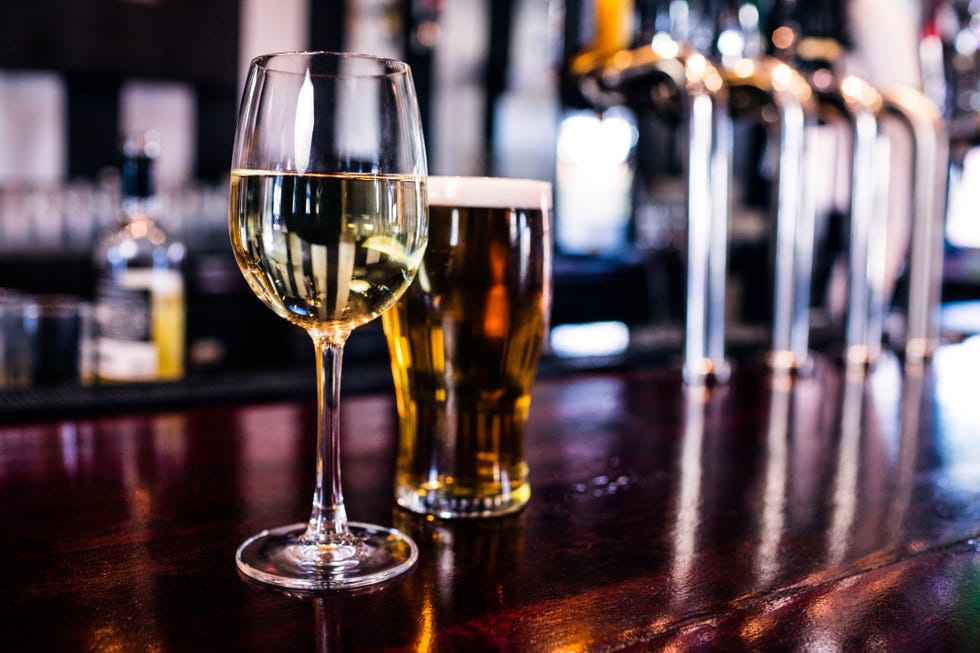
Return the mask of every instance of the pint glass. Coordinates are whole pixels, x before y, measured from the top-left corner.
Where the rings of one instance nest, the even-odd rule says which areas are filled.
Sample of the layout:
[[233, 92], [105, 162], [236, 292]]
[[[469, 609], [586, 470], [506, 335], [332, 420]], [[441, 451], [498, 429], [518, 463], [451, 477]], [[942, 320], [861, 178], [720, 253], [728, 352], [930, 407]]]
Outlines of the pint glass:
[[428, 178], [429, 242], [417, 278], [396, 306], [382, 316], [390, 354], [400, 423], [400, 440], [396, 476], [396, 500], [403, 508], [444, 518], [492, 516], [518, 511], [531, 497], [524, 448], [531, 389], [548, 326], [551, 289], [551, 184], [540, 181], [496, 178], [434, 177]]

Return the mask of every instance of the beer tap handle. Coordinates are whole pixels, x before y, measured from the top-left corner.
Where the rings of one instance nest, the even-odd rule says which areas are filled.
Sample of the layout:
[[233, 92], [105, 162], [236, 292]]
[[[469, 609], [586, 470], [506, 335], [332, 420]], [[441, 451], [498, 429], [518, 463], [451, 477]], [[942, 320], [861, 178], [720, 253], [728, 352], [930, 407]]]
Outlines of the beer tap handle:
[[687, 251], [685, 334], [683, 375], [686, 382], [694, 384], [724, 382], [729, 378], [730, 369], [725, 357], [725, 305], [729, 217], [729, 191], [731, 172], [732, 128], [727, 102], [727, 92], [721, 74], [705, 56], [664, 35], [649, 45], [622, 51], [611, 57], [598, 79], [603, 97], [614, 97], [622, 104], [654, 111], [667, 122], [679, 126], [686, 120], [688, 132], [687, 213], [688, 238]]
[[948, 177], [948, 142], [945, 126], [938, 107], [922, 93], [910, 87], [899, 87], [882, 92], [885, 112], [899, 118], [910, 130], [914, 146], [912, 172], [911, 235], [909, 248], [907, 321], [904, 351], [906, 363], [916, 366], [925, 363], [931, 356], [938, 342], [938, 318], [941, 295], [946, 189]]
[[596, 6], [597, 36], [591, 47], [572, 60], [571, 69], [579, 78], [579, 90], [598, 108], [621, 105], [653, 112], [669, 124], [681, 128], [686, 120], [688, 132], [687, 210], [688, 217], [687, 298], [683, 376], [688, 383], [726, 382], [729, 376], [729, 367], [725, 357], [725, 308], [732, 142], [732, 125], [727, 103], [727, 91], [721, 74], [704, 55], [675, 39], [673, 32], [656, 32], [647, 44], [631, 49], [624, 48], [627, 38], [619, 29], [627, 16], [632, 16], [632, 3], [597, 0]]
[[725, 383], [730, 375], [730, 367], [725, 357], [725, 317], [728, 241], [730, 213], [729, 190], [731, 182], [732, 125], [727, 103], [727, 93], [719, 73], [700, 53], [686, 56], [685, 74], [689, 103], [688, 237], [687, 278], [687, 302], [685, 328], [684, 378], [689, 383]]
[[809, 366], [809, 309], [813, 256], [815, 209], [812, 192], [803, 181], [813, 176], [813, 157], [807, 157], [807, 127], [815, 122], [817, 114], [816, 100], [810, 86], [797, 70], [773, 57], [764, 56], [757, 59], [743, 59], [723, 68], [725, 80], [733, 94], [743, 89], [755, 90], [768, 97], [777, 110], [779, 130], [779, 156], [777, 178], [775, 254], [772, 327], [773, 332], [768, 364], [778, 372], [802, 372]]
[[868, 368], [880, 352], [884, 277], [884, 255], [883, 212], [878, 209], [879, 176], [878, 165], [879, 115], [882, 105], [881, 96], [872, 86], [856, 76], [841, 77], [837, 72], [841, 58], [851, 43], [845, 0], [795, 0], [788, 2], [777, 0], [772, 10], [771, 20], [782, 36], [773, 38], [805, 73], [815, 91], [822, 115], [830, 121], [844, 122], [850, 135], [851, 160], [848, 260], [848, 298], [843, 344], [845, 365], [854, 368]]
[[867, 83], [851, 75], [840, 82], [840, 88], [853, 133], [850, 209], [850, 243], [848, 255], [848, 265], [850, 272], [848, 308], [845, 337], [844, 364], [853, 367], [870, 367], [881, 352], [885, 243], [885, 213], [878, 202], [880, 182], [885, 176], [878, 165], [878, 117], [882, 104], [881, 95]]

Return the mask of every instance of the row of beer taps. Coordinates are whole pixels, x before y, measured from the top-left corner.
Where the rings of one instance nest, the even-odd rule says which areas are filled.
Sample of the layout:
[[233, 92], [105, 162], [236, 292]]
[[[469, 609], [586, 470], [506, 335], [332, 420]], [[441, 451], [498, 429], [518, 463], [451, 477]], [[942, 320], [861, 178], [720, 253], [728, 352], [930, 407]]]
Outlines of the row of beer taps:
[[[624, 106], [652, 111], [686, 132], [687, 234], [684, 376], [690, 383], [725, 382], [731, 370], [726, 352], [726, 289], [732, 204], [733, 120], [751, 120], [762, 124], [778, 143], [778, 159], [774, 168], [771, 337], [766, 360], [774, 371], [804, 374], [811, 364], [810, 317], [817, 203], [814, 179], [829, 173], [814, 154], [813, 127], [834, 124], [848, 147], [847, 287], [841, 359], [848, 367], [869, 369], [882, 353], [885, 315], [894, 288], [885, 245], [889, 238], [907, 242], [904, 338], [894, 344], [909, 365], [924, 365], [937, 345], [949, 142], [939, 108], [919, 90], [909, 87], [879, 88], [841, 69], [837, 62], [844, 48], [837, 32], [820, 27], [844, 20], [845, 3], [799, 0], [777, 3], [789, 10], [763, 30], [755, 4], [738, 0], [693, 0], [654, 2], [655, 26], [641, 34], [634, 22], [637, 8], [632, 0], [595, 0], [595, 37], [590, 46], [571, 59], [568, 67], [581, 95], [596, 109]], [[888, 151], [888, 131], [902, 130], [912, 149], [908, 171], [891, 169], [897, 159]], [[889, 222], [889, 193], [908, 192], [907, 215]], [[895, 179], [907, 178], [908, 187], [897, 190]]]

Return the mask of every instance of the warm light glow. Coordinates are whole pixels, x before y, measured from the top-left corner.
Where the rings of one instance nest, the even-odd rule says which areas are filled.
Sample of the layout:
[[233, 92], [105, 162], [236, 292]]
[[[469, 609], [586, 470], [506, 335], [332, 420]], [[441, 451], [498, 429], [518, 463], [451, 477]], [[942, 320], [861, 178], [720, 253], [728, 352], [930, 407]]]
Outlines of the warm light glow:
[[493, 280], [492, 284], [485, 297], [485, 308], [483, 322], [484, 331], [489, 338], [503, 339], [509, 331], [510, 325], [510, 305], [506, 287], [504, 283], [508, 251], [497, 243], [491, 243], [489, 266]]
[[862, 97], [864, 90], [864, 84], [862, 80], [852, 75], [849, 75], [841, 81], [841, 89], [844, 94], [856, 99]]
[[779, 49], [785, 49], [791, 47], [796, 37], [795, 32], [790, 28], [786, 26], [782, 26], [773, 31], [772, 37], [772, 41], [775, 47]]
[[751, 643], [770, 633], [779, 621], [777, 616], [768, 611], [764, 611], [755, 617], [746, 620], [745, 624], [740, 629], [740, 636]]
[[425, 20], [419, 24], [416, 30], [416, 38], [420, 45], [429, 48], [433, 48], [437, 46], [441, 38], [441, 29], [439, 23], [434, 20]]
[[631, 52], [627, 50], [620, 50], [613, 55], [610, 60], [610, 64], [613, 68], [620, 69], [626, 69], [633, 63], [633, 56]]
[[420, 612], [419, 627], [418, 635], [415, 641], [415, 650], [421, 652], [426, 652], [435, 650], [437, 623], [436, 610], [432, 598], [434, 582], [429, 581], [426, 585], [422, 608]]
[[792, 68], [785, 64], [779, 64], [772, 70], [772, 78], [774, 89], [783, 90], [790, 88], [794, 76], [794, 72]]
[[680, 50], [679, 44], [675, 41], [666, 33], [658, 33], [652, 38], [651, 46], [654, 52], [659, 56], [665, 58], [672, 58], [676, 57]]
[[[443, 334], [443, 330], [441, 326], [433, 326], [430, 331], [430, 341], [432, 366], [434, 372], [441, 373], [445, 372], [445, 346]], [[408, 360], [400, 360], [400, 364], [407, 365]], [[399, 357], [405, 356], [400, 351]]]
[[743, 78], [751, 77], [755, 72], [755, 63], [749, 59], [741, 59], [735, 63], [732, 69], [736, 76]]
[[694, 82], [699, 81], [703, 78], [707, 64], [707, 61], [703, 55], [699, 54], [695, 54], [688, 58], [686, 69], [686, 76], [689, 81]]
[[721, 90], [723, 83], [721, 76], [717, 72], [717, 70], [712, 67], [709, 73], [705, 75], [703, 82], [708, 90], [712, 92], [717, 92]]

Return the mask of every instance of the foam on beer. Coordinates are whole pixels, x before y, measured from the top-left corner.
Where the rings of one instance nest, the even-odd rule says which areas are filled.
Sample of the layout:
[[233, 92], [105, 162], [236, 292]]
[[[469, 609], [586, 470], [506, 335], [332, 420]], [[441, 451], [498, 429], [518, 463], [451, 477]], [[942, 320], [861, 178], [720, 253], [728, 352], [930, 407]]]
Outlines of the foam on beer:
[[517, 208], [550, 210], [552, 203], [550, 182], [536, 180], [489, 177], [461, 177], [429, 176], [427, 183], [428, 204], [440, 206], [464, 206], [478, 208]]

